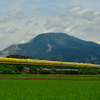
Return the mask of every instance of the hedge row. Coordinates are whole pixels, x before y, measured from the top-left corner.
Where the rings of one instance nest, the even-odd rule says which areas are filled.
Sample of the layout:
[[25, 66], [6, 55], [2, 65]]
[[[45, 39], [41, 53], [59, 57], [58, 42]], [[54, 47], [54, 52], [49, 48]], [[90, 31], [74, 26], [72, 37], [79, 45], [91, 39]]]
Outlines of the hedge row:
[[[55, 69], [66, 69], [66, 67], [61, 66], [63, 67], [60, 66], [37, 66], [39, 65], [32, 66], [28, 66], [27, 64], [27, 66], [29, 69], [29, 73], [32, 74], [38, 74], [36, 73], [43, 74], [96, 74], [94, 75], [99, 74], [100, 74], [100, 70], [99, 69], [89, 68], [79, 68], [71, 67], [67, 67], [67, 69], [73, 69], [71, 70], [66, 70], [60, 71]], [[22, 71], [24, 67], [27, 67], [23, 65], [8, 65], [2, 64], [4, 65], [0, 65], [0, 74], [20, 74], [21, 73], [21, 69]], [[46, 68], [47, 70], [42, 70], [44, 69], [42, 68]], [[37, 70], [38, 67], [39, 70]], [[50, 70], [47, 69], [52, 69]], [[73, 70], [76, 69], [78, 70]]]
[[17, 69], [17, 68], [13, 66], [15, 65], [8, 65], [2, 64], [4, 65], [0, 65], [0, 74], [19, 74], [20, 73]]
[[[34, 74], [38, 73], [42, 74], [40, 73], [45, 74], [53, 74], [51, 73], [56, 74], [91, 74], [96, 75], [100, 73], [100, 70], [92, 68], [77, 68], [73, 67], [75, 68], [69, 67], [66, 68], [68, 69], [74, 69], [72, 70], [58, 71], [57, 72], [56, 68], [60, 69], [64, 69], [60, 66], [61, 67], [55, 66], [57, 67], [53, 66], [45, 67], [45, 68], [49, 69], [49, 68], [52, 70], [45, 70], [41, 69], [44, 68], [44, 66], [30, 66], [30, 73], [32, 74], [33, 73]], [[41, 70], [37, 70], [37, 68], [39, 69]], [[73, 70], [76, 69], [78, 70]], [[64, 68], [65, 68], [65, 67], [64, 66]]]

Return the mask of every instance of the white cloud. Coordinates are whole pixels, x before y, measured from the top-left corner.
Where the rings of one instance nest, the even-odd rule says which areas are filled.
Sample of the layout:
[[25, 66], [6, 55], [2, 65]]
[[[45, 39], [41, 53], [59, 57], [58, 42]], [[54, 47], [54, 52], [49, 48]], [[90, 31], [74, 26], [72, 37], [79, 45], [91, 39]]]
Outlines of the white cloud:
[[99, 37], [100, 37], [99, 33], [100, 29], [99, 30], [100, 24], [100, 11], [99, 13], [100, 6], [100, 2], [97, 0], [53, 0], [10, 0], [0, 0], [0, 50], [1, 50], [8, 46], [12, 44], [21, 43], [27, 42], [28, 41], [33, 38], [39, 34], [47, 32], [66, 32], [67, 34], [75, 36], [85, 40], [89, 40], [97, 42], [99, 41]]
[[99, 41], [96, 43], [100, 44], [100, 41]]
[[96, 42], [99, 41], [100, 33], [100, 27], [99, 29], [100, 25], [100, 12], [95, 12], [90, 9], [82, 9], [79, 7], [75, 7], [77, 8], [74, 8], [66, 12], [66, 13], [54, 18], [50, 19], [47, 20], [45, 25], [44, 25], [47, 30], [49, 31], [60, 32], [64, 32], [70, 35], [72, 35], [82, 39]]
[[24, 39], [23, 41], [22, 39], [21, 43], [25, 43]]
[[0, 27], [0, 32], [4, 34], [9, 33], [11, 34], [16, 32], [20, 30], [19, 29], [12, 27]]
[[28, 24], [34, 23], [32, 21], [28, 20], [25, 24], [26, 25], [30, 25]]
[[45, 7], [38, 7], [40, 8], [36, 8], [35, 11], [40, 11], [45, 9]]
[[24, 12], [22, 11], [20, 11], [16, 13], [15, 16], [16, 19], [21, 19], [26, 17]]

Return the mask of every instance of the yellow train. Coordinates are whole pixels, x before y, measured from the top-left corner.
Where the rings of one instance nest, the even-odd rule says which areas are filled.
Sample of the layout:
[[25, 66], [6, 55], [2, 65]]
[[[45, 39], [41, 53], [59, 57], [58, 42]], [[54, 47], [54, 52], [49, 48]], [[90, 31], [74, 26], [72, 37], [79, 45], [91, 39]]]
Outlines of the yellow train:
[[38, 65], [51, 66], [60, 66], [73, 67], [85, 67], [96, 68], [100, 68], [100, 65], [94, 64], [81, 63], [73, 62], [65, 62], [55, 61], [41, 60], [36, 60], [28, 59], [24, 59], [10, 58], [0, 58], [0, 63], [3, 64], [3, 63], [6, 64], [22, 64], [26, 65], [24, 64], [31, 65]]

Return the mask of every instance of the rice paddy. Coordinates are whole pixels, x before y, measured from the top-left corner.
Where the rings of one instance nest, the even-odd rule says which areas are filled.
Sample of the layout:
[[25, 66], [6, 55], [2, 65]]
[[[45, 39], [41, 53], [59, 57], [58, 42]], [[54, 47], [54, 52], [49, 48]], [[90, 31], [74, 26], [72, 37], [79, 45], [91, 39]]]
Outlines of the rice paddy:
[[3, 74], [5, 75], [1, 74], [0, 77], [1, 78], [5, 77], [8, 78], [84, 78], [82, 79], [87, 78], [94, 78], [94, 79], [96, 78], [100, 78], [100, 75], [63, 75], [57, 74], [59, 75], [47, 74], [49, 75], [43, 74], [38, 74], [40, 75], [34, 74], [19, 74], [9, 75]]
[[[0, 100], [100, 100], [100, 81], [76, 81], [68, 80], [70, 81], [64, 80], [0, 80]], [[24, 75], [18, 76], [20, 77], [33, 77], [29, 75], [30, 76]], [[100, 77], [100, 76], [86, 76], [89, 77], [95, 78]], [[81, 76], [77, 76], [78, 77], [86, 77], [85, 75], [83, 76], [79, 75]], [[43, 77], [52, 77], [50, 76], [46, 75]], [[76, 76], [72, 75], [68, 77], [76, 77]], [[37, 77], [44, 76], [42, 75], [38, 76]], [[56, 75], [55, 77], [57, 78], [58, 76]], [[9, 77], [11, 77], [10, 75]], [[18, 77], [17, 75], [16, 77]], [[35, 77], [37, 76], [33, 76]], [[55, 76], [51, 76], [53, 77]], [[60, 75], [59, 77], [61, 77]], [[63, 77], [65, 77], [64, 75]], [[67, 77], [69, 76], [65, 76]]]

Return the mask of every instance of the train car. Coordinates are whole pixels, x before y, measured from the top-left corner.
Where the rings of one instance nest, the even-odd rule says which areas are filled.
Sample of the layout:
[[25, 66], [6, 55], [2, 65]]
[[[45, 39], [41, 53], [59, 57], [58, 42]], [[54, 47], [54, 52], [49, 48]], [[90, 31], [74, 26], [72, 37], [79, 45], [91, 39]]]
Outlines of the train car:
[[0, 63], [3, 64], [20, 64], [21, 63], [21, 59], [11, 58], [0, 58]]
[[72, 67], [85, 67], [96, 68], [100, 68], [100, 65], [94, 64], [81, 63], [73, 62], [68, 62], [54, 61], [43, 60], [39, 60], [25, 59], [11, 58], [0, 58], [0, 63], [3, 64], [21, 64], [26, 65], [24, 64], [31, 65], [37, 65], [50, 66], [59, 66]]

